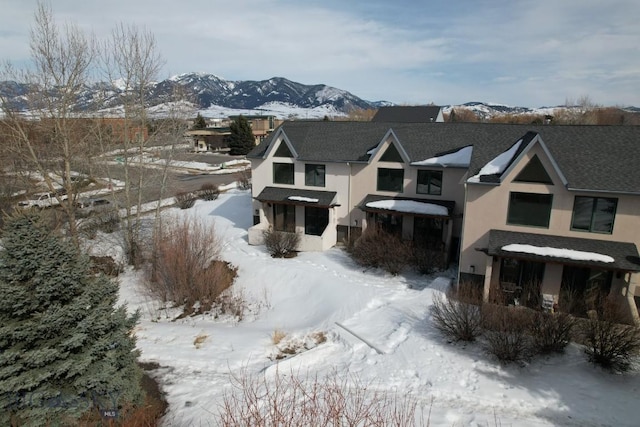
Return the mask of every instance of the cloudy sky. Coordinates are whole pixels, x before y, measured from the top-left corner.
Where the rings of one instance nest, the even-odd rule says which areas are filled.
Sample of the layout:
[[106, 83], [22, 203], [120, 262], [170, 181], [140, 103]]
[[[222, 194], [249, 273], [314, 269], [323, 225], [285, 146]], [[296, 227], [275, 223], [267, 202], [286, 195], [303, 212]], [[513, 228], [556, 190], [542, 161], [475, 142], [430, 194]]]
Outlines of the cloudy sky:
[[[50, 0], [57, 23], [72, 22], [99, 38], [107, 36], [118, 23], [133, 24], [153, 32], [165, 62], [160, 78], [191, 71], [211, 73], [230, 80], [264, 80], [278, 75], [305, 84], [325, 84], [346, 90], [366, 100], [385, 100], [401, 104], [458, 104], [470, 101], [482, 101], [530, 107], [554, 106], [586, 96], [593, 102], [604, 105], [640, 106], [640, 0], [459, 0], [453, 1], [385, 0]], [[29, 32], [37, 0], [0, 0], [0, 59], [23, 66], [29, 61]]]

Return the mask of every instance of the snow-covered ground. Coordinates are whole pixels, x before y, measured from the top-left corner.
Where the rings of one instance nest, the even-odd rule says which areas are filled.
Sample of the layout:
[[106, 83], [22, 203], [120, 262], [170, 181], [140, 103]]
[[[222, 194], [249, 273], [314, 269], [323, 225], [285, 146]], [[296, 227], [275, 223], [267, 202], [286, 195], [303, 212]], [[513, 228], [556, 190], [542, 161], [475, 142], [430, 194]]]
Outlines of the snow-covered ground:
[[[142, 317], [136, 332], [143, 362], [156, 362], [163, 367], [155, 371], [169, 402], [169, 412], [163, 420], [166, 426], [214, 426], [219, 404], [224, 393], [231, 390], [230, 375], [241, 373], [272, 377], [276, 372], [301, 372], [310, 376], [349, 372], [374, 388], [413, 397], [424, 404], [432, 426], [603, 426], [637, 426], [639, 422], [637, 404], [640, 400], [639, 374], [613, 375], [595, 368], [587, 363], [579, 346], [570, 344], [565, 355], [535, 359], [524, 366], [503, 366], [491, 359], [478, 344], [450, 344], [433, 328], [429, 312], [433, 296], [445, 290], [454, 272], [432, 277], [411, 274], [394, 277], [379, 271], [363, 271], [338, 247], [322, 253], [302, 253], [291, 259], [272, 259], [262, 247], [248, 246], [247, 229], [252, 225], [251, 197], [247, 191], [231, 190], [212, 202], [198, 201], [191, 210], [170, 209], [165, 212], [192, 216], [213, 224], [224, 241], [223, 258], [238, 267], [238, 278], [234, 286], [250, 304], [251, 310], [241, 322], [204, 315], [171, 321], [179, 312], [161, 305], [144, 294], [140, 285], [141, 275], [129, 269], [121, 277], [121, 302], [127, 302], [131, 310], [140, 309]], [[280, 361], [271, 361], [275, 349], [271, 336], [277, 330], [301, 339], [314, 332], [324, 332], [328, 339], [310, 350]], [[371, 343], [379, 353], [335, 324], [343, 325]], [[195, 338], [205, 339], [196, 346]]]

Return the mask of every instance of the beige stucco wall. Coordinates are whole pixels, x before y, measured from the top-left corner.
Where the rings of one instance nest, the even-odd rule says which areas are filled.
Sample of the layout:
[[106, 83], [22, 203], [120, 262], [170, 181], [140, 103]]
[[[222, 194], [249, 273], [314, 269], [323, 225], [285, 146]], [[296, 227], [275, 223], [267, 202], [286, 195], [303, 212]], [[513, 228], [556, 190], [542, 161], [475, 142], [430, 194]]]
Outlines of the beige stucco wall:
[[[349, 225], [349, 194], [350, 178], [349, 173], [350, 165], [342, 163], [330, 163], [297, 161], [292, 158], [273, 157], [273, 148], [267, 155], [265, 159], [251, 159], [252, 167], [252, 198], [256, 197], [268, 186], [276, 186], [280, 188], [292, 188], [319, 191], [337, 192], [336, 201], [337, 205], [329, 210], [329, 223], [322, 237], [304, 235], [304, 206], [296, 206], [296, 231], [302, 235], [300, 250], [305, 251], [314, 251], [325, 250], [335, 245], [337, 238], [336, 225]], [[261, 224], [250, 228], [249, 233], [249, 244], [262, 244], [262, 231], [272, 220], [272, 211], [257, 200], [253, 200], [253, 215], [259, 215], [261, 219]], [[294, 185], [273, 184], [273, 163], [294, 163]], [[308, 163], [325, 165], [325, 187], [305, 186], [305, 165]], [[273, 145], [276, 150], [280, 141]]]
[[[434, 168], [412, 166], [408, 163], [382, 162], [378, 160], [390, 145], [392, 136], [380, 145], [380, 147], [368, 164], [354, 164], [352, 168], [353, 175], [352, 184], [352, 206], [356, 206], [362, 202], [368, 194], [373, 194], [392, 197], [405, 197], [410, 198], [453, 201], [455, 202], [453, 229], [453, 236], [460, 236], [462, 225], [462, 216], [464, 205], [464, 180], [467, 170], [462, 168]], [[441, 195], [417, 194], [417, 174], [420, 169], [442, 170], [443, 174]], [[403, 193], [377, 191], [377, 176], [379, 168], [404, 169], [404, 176]], [[364, 214], [357, 208], [353, 215], [364, 220]]]
[[[467, 196], [463, 235], [461, 247], [460, 272], [472, 273], [471, 265], [475, 266], [475, 273], [484, 274], [491, 259], [475, 248], [486, 248], [488, 244], [488, 233], [490, 229], [544, 234], [611, 241], [631, 242], [640, 247], [640, 197], [635, 196], [567, 190], [540, 145], [536, 143], [523, 158], [503, 180], [500, 186], [474, 183], [467, 183]], [[571, 231], [572, 212], [575, 196], [613, 197], [618, 199], [617, 209], [612, 234]], [[553, 194], [552, 209], [549, 228], [507, 225], [507, 217], [509, 194], [513, 192], [521, 192]], [[536, 153], [555, 185], [536, 184], [513, 182], [513, 180]], [[631, 280], [630, 291], [640, 295], [640, 286], [635, 289], [639, 282], [638, 273]], [[545, 274], [545, 280], [562, 275], [551, 268]], [[494, 276], [497, 269], [493, 266]], [[548, 286], [553, 286], [551, 281]]]

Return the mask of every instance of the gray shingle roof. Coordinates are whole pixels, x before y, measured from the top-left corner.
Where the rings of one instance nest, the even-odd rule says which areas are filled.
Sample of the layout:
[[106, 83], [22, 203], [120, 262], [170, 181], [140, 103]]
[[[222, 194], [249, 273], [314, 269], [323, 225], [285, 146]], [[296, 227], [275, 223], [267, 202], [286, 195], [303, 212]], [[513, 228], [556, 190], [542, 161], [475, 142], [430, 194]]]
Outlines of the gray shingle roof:
[[[331, 162], [360, 162], [368, 160], [367, 152], [381, 141], [390, 129], [394, 132], [412, 162], [420, 161], [470, 145], [474, 146], [468, 175], [475, 175], [487, 163], [531, 132], [538, 133], [548, 148], [568, 182], [569, 188], [621, 192], [640, 193], [640, 168], [638, 164], [640, 141], [640, 126], [594, 126], [524, 125], [471, 123], [410, 123], [354, 122], [285, 122], [280, 128], [288, 137], [302, 161]], [[274, 132], [249, 154], [247, 158], [261, 158], [278, 132]]]
[[376, 122], [391, 122], [414, 123], [428, 123], [435, 122], [440, 111], [440, 106], [387, 106], [385, 107], [380, 107], [374, 116], [371, 121]]
[[[506, 231], [492, 229], [489, 233], [489, 239], [488, 248], [478, 248], [486, 251], [488, 255], [513, 258], [527, 259], [542, 262], [552, 262], [566, 264], [596, 267], [611, 270], [634, 271], [640, 271], [640, 261], [636, 244], [583, 238], [566, 237], [560, 236]], [[610, 263], [595, 261], [582, 261], [568, 258], [537, 255], [503, 250], [502, 247], [510, 244], [523, 244], [541, 247], [546, 247], [562, 249], [570, 249], [578, 251], [595, 253], [609, 256], [613, 258], [614, 262]]]
[[[311, 190], [277, 187], [265, 187], [261, 193], [255, 198], [260, 201], [288, 204], [301, 205], [319, 207], [328, 207], [336, 205], [336, 192]], [[290, 197], [314, 199], [319, 201], [315, 202], [300, 200], [291, 200]]]

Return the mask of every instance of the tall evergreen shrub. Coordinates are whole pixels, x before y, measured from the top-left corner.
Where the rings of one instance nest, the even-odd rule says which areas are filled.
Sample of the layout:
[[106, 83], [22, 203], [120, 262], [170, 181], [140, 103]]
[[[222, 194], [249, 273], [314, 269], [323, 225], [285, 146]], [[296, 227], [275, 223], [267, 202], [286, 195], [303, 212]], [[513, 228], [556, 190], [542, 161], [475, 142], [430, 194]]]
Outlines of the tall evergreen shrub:
[[107, 410], [116, 411], [124, 406], [134, 405], [141, 400], [140, 378], [141, 373], [136, 363], [135, 339], [131, 335], [138, 318], [137, 314], [129, 317], [124, 306], [116, 307], [118, 284], [104, 275], [91, 275], [89, 257], [80, 253], [75, 246], [53, 233], [35, 217], [22, 216], [9, 220], [5, 227], [0, 250], [0, 425], [47, 425], [70, 424], [90, 411]]

